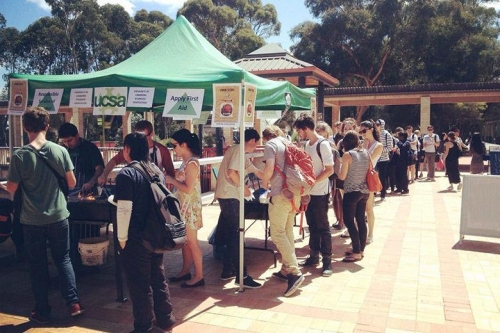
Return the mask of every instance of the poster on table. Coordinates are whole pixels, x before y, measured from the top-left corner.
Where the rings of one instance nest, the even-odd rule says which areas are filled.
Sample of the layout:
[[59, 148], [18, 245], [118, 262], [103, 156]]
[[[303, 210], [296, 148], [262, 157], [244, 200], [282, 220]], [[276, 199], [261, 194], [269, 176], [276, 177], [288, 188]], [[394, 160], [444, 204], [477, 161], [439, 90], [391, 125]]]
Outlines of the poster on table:
[[64, 89], [36, 89], [35, 92], [32, 105], [35, 107], [42, 107], [50, 114], [57, 114], [61, 102]]
[[153, 100], [154, 96], [155, 88], [151, 87], [130, 87], [127, 102], [127, 107], [151, 108], [153, 104]]
[[94, 102], [93, 115], [125, 115], [127, 102], [127, 87], [99, 87], [94, 89]]
[[253, 127], [255, 118], [255, 103], [256, 101], [257, 87], [254, 85], [246, 83], [244, 91], [244, 119], [246, 127]]
[[92, 95], [93, 89], [91, 88], [75, 88], [70, 90], [70, 98], [69, 107], [80, 108], [88, 108], [92, 107]]
[[175, 120], [191, 120], [193, 119], [200, 118], [204, 95], [204, 89], [167, 89], [165, 104], [162, 116], [165, 117], [171, 117]]
[[212, 126], [217, 127], [237, 127], [241, 118], [240, 112], [240, 108], [242, 97], [242, 88], [241, 84], [213, 84], [213, 95], [214, 97], [212, 115]]
[[8, 109], [8, 115], [22, 115], [26, 109], [27, 105], [28, 97], [27, 99], [28, 93], [28, 81], [24, 79], [10, 79], [10, 95]]

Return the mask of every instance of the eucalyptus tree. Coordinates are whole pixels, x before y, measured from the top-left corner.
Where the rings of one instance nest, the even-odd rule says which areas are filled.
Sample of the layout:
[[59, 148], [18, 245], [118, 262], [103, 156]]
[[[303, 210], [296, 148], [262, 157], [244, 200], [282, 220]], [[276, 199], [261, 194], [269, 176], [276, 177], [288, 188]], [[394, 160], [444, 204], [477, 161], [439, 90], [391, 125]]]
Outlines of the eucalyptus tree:
[[220, 51], [229, 58], [233, 60], [240, 58], [260, 47], [265, 44], [265, 38], [279, 34], [281, 26], [277, 18], [277, 13], [274, 5], [270, 4], [262, 5], [261, 0], [187, 0], [177, 14], [184, 15], [200, 32], [206, 38]]
[[[498, 75], [498, 15], [494, 10], [479, 6], [486, 1], [472, 0], [444, 0], [440, 1], [422, 0], [406, 1], [398, 0], [305, 0], [306, 5], [320, 22], [302, 22], [291, 31], [291, 38], [299, 41], [291, 47], [298, 58], [313, 63], [333, 76], [338, 77], [344, 86], [371, 86], [389, 84], [399, 84], [437, 82], [459, 82], [490, 79]], [[359, 107], [356, 112], [356, 120], [360, 120], [367, 107]]]

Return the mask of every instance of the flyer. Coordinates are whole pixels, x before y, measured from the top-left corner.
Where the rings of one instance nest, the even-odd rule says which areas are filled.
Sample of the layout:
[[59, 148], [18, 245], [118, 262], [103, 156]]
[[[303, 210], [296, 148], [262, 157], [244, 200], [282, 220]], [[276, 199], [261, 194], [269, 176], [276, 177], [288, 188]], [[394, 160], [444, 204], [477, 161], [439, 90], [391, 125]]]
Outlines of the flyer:
[[241, 84], [213, 84], [213, 95], [212, 126], [217, 127], [236, 127], [241, 119], [241, 112], [240, 112], [242, 96], [241, 88], [242, 88]]
[[13, 115], [22, 115], [26, 109], [28, 100], [28, 81], [24, 79], [10, 79], [10, 95], [8, 109], [8, 114]]

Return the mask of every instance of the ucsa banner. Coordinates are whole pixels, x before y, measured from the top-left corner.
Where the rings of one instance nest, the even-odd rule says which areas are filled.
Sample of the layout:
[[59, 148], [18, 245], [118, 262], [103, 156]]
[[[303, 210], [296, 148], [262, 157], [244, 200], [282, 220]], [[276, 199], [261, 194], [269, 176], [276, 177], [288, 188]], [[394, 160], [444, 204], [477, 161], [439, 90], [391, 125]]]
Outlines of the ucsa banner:
[[93, 112], [94, 115], [124, 115], [126, 110], [127, 100], [127, 87], [101, 87], [97, 88], [94, 88], [93, 107], [94, 105]]

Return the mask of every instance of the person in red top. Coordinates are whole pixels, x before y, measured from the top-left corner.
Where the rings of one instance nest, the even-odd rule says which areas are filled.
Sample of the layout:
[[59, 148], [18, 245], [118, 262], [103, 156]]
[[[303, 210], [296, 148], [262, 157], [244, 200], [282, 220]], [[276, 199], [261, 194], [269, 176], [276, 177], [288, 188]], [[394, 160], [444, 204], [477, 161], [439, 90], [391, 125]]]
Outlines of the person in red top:
[[[152, 123], [146, 120], [141, 120], [135, 124], [134, 129], [135, 132], [141, 132], [146, 135], [148, 142], [151, 161], [161, 169], [166, 175], [175, 176], [175, 171], [170, 153], [167, 147], [153, 140], [154, 135]], [[98, 179], [99, 186], [105, 185], [109, 173], [119, 164], [125, 163], [125, 159], [122, 150], [107, 163], [102, 174]]]

